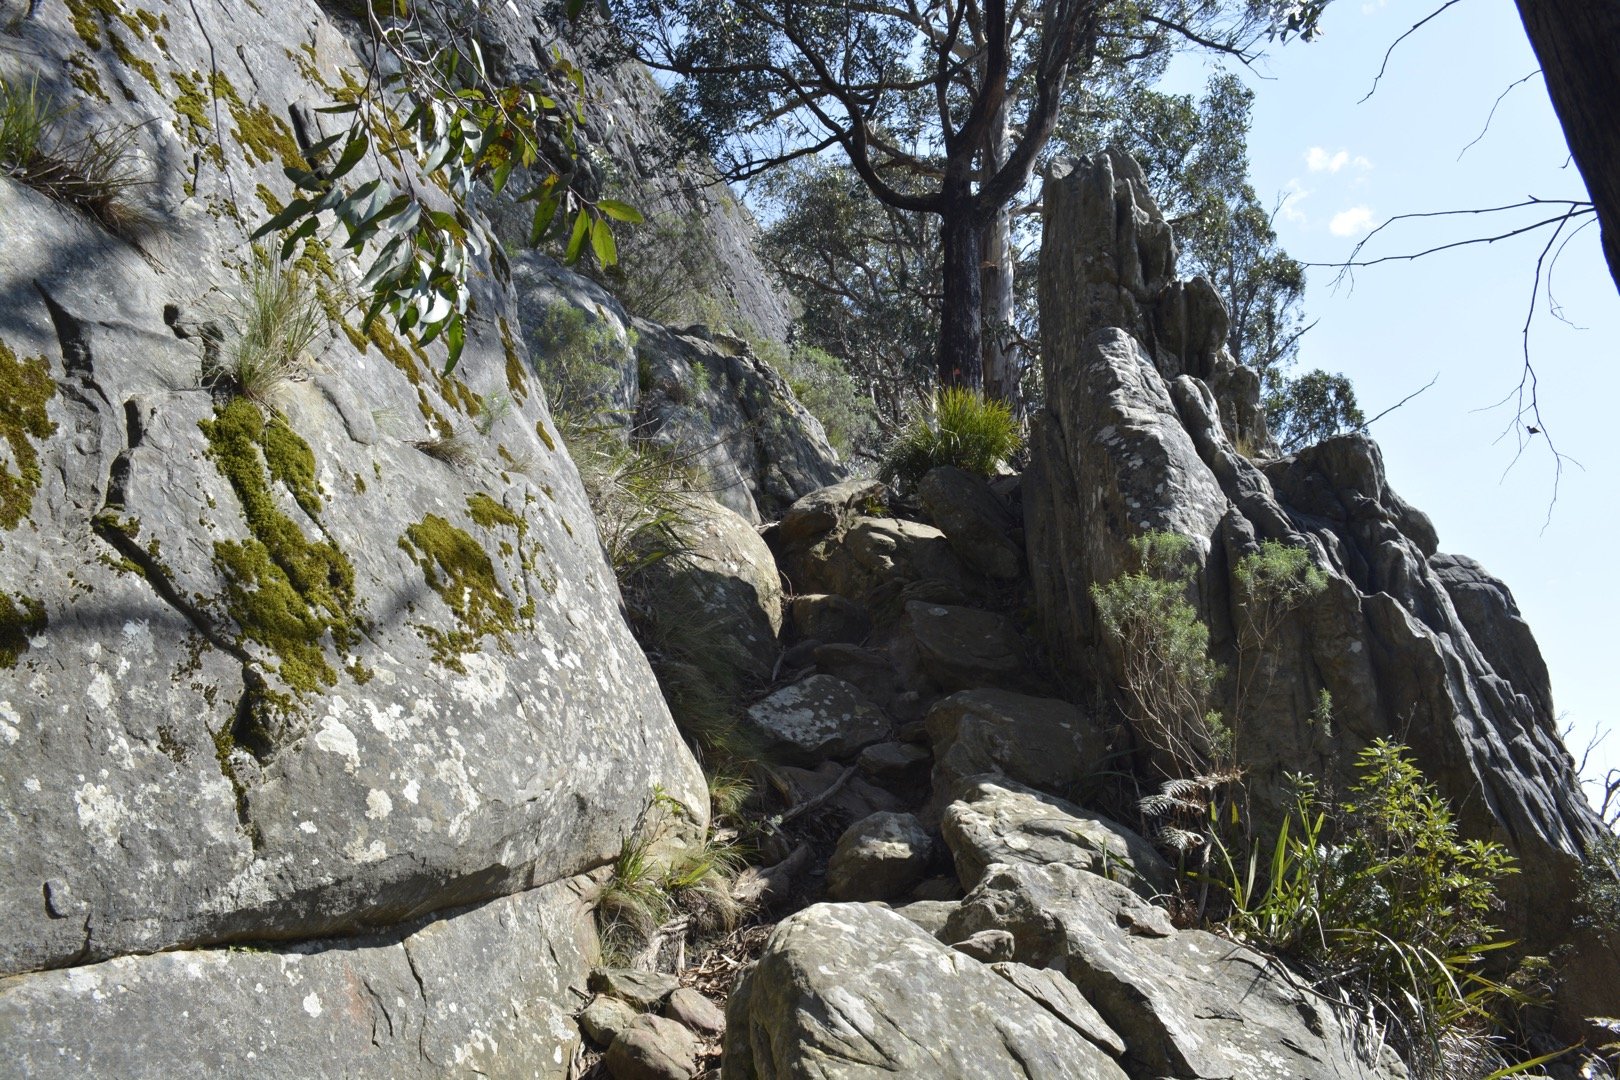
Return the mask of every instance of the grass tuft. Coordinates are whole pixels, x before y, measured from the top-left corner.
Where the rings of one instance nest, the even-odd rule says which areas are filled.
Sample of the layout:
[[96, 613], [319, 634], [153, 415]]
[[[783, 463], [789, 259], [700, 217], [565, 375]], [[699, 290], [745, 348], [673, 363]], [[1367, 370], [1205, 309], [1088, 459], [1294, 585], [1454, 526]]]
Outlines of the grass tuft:
[[897, 479], [903, 486], [914, 487], [930, 469], [950, 465], [981, 476], [990, 476], [1022, 446], [1021, 427], [1006, 403], [987, 399], [969, 389], [950, 387], [939, 391], [931, 400], [921, 405], [885, 454], [881, 472], [884, 477]]
[[152, 213], [132, 199], [133, 191], [149, 183], [129, 163], [137, 128], [97, 128], [71, 138], [63, 131], [72, 106], [60, 106], [40, 93], [36, 79], [25, 86], [0, 78], [0, 172], [64, 204], [82, 211], [115, 235], [135, 240], [155, 223]]
[[328, 320], [312, 282], [297, 265], [284, 265], [263, 249], [255, 247], [225, 316], [224, 364], [222, 373], [234, 391], [259, 404], [273, 407], [273, 400], [284, 387], [308, 368], [308, 351]]

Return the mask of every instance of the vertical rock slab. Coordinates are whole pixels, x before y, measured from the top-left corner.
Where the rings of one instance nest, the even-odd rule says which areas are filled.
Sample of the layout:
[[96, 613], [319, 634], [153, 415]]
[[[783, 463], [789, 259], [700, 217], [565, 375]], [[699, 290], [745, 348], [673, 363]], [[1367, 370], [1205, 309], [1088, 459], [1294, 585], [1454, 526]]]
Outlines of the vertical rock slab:
[[[1453, 806], [1465, 835], [1500, 840], [1521, 860], [1522, 872], [1503, 882], [1503, 930], [1529, 954], [1547, 953], [1567, 940], [1575, 916], [1574, 881], [1580, 858], [1602, 828], [1582, 796], [1570, 757], [1558, 741], [1544, 666], [1505, 589], [1467, 560], [1437, 554], [1438, 540], [1428, 519], [1389, 488], [1378, 447], [1363, 435], [1338, 436], [1290, 457], [1270, 460], [1254, 375], [1236, 367], [1222, 345], [1227, 319], [1208, 283], [1176, 281], [1173, 243], [1134, 163], [1113, 152], [1054, 167], [1046, 185], [1041, 299], [1048, 407], [1033, 424], [1034, 464], [1025, 484], [1026, 532], [1039, 614], [1048, 644], [1107, 696], [1123, 683], [1119, 658], [1099, 633], [1088, 589], [1126, 569], [1129, 538], [1149, 529], [1175, 531], [1191, 540], [1198, 570], [1187, 594], [1209, 626], [1216, 660], [1247, 675], [1229, 680], [1218, 702], [1234, 732], [1249, 794], [1263, 815], [1280, 813], [1290, 770], [1326, 776], [1341, 790], [1354, 780], [1355, 755], [1377, 737], [1404, 741]], [[1284, 618], [1271, 639], [1240, 656], [1237, 645], [1249, 614], [1231, 570], [1266, 539], [1306, 548], [1328, 584]], [[1579, 1035], [1579, 1018], [1613, 1008], [1583, 988], [1620, 982], [1620, 954], [1595, 947], [1572, 959], [1559, 1009], [1567, 1038]], [[1323, 690], [1332, 695], [1331, 723], [1314, 712]]]

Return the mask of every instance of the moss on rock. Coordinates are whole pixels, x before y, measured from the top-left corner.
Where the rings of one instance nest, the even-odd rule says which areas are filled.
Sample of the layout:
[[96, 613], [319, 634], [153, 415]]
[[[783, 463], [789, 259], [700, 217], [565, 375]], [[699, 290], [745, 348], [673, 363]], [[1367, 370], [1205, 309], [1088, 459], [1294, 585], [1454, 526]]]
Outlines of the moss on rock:
[[39, 600], [18, 594], [10, 596], [0, 591], [0, 669], [14, 668], [23, 653], [29, 648], [31, 639], [44, 632], [49, 622], [43, 605]]
[[236, 494], [250, 535], [247, 540], [215, 542], [215, 562], [226, 582], [224, 604], [245, 636], [277, 657], [281, 680], [296, 693], [311, 693], [334, 685], [337, 675], [326, 656], [326, 638], [343, 654], [358, 642], [353, 564], [331, 539], [312, 542], [276, 502], [270, 484], [279, 482], [313, 519], [322, 506], [314, 479], [314, 459], [306, 443], [279, 419], [267, 422], [257, 406], [245, 399], [236, 399], [218, 409], [214, 419], [199, 422], [213, 460]]
[[0, 441], [9, 447], [9, 461], [0, 456], [0, 531], [11, 531], [31, 512], [33, 497], [42, 479], [37, 450], [32, 440], [49, 438], [56, 430], [56, 424], [48, 418], [47, 405], [57, 391], [44, 356], [20, 359], [0, 340]]
[[418, 629], [433, 648], [435, 659], [452, 670], [465, 671], [459, 656], [476, 650], [481, 637], [491, 636], [501, 640], [519, 628], [519, 612], [499, 581], [491, 556], [473, 536], [438, 515], [429, 514], [420, 522], [408, 528], [398, 545], [422, 568], [427, 584], [436, 591], [455, 617], [461, 629], [450, 630], [418, 624]]

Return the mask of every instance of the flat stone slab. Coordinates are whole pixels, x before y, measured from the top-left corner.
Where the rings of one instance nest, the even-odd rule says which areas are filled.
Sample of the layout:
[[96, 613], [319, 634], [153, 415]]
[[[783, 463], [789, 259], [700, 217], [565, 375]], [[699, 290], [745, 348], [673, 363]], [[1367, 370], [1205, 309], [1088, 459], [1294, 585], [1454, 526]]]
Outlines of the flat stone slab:
[[762, 738], [764, 752], [777, 760], [813, 766], [829, 759], [841, 760], [855, 756], [864, 747], [887, 738], [890, 728], [889, 719], [852, 684], [828, 675], [815, 675], [779, 690], [752, 706], [746, 714], [747, 725]]

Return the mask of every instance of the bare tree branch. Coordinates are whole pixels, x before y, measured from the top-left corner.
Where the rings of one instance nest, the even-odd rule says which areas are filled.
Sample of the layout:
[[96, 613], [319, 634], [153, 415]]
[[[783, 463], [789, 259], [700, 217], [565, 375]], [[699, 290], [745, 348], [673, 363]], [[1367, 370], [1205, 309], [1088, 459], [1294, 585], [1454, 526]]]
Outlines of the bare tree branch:
[[1438, 371], [1424, 386], [1404, 397], [1393, 405], [1383, 410], [1360, 425], [1360, 429], [1364, 430], [1369, 426], [1403, 406], [1435, 385], [1439, 376]]
[[1456, 160], [1460, 161], [1469, 149], [1483, 139], [1487, 133], [1499, 105], [1514, 89], [1542, 72], [1539, 67], [1532, 72], [1508, 85], [1498, 96], [1492, 106], [1486, 121], [1479, 134], [1461, 149]]
[[1414, 24], [1391, 44], [1385, 54], [1379, 70], [1369, 91], [1356, 104], [1364, 103], [1375, 93], [1380, 81], [1387, 71], [1388, 60], [1398, 45], [1422, 27], [1462, 0], [1447, 0], [1439, 8]]

